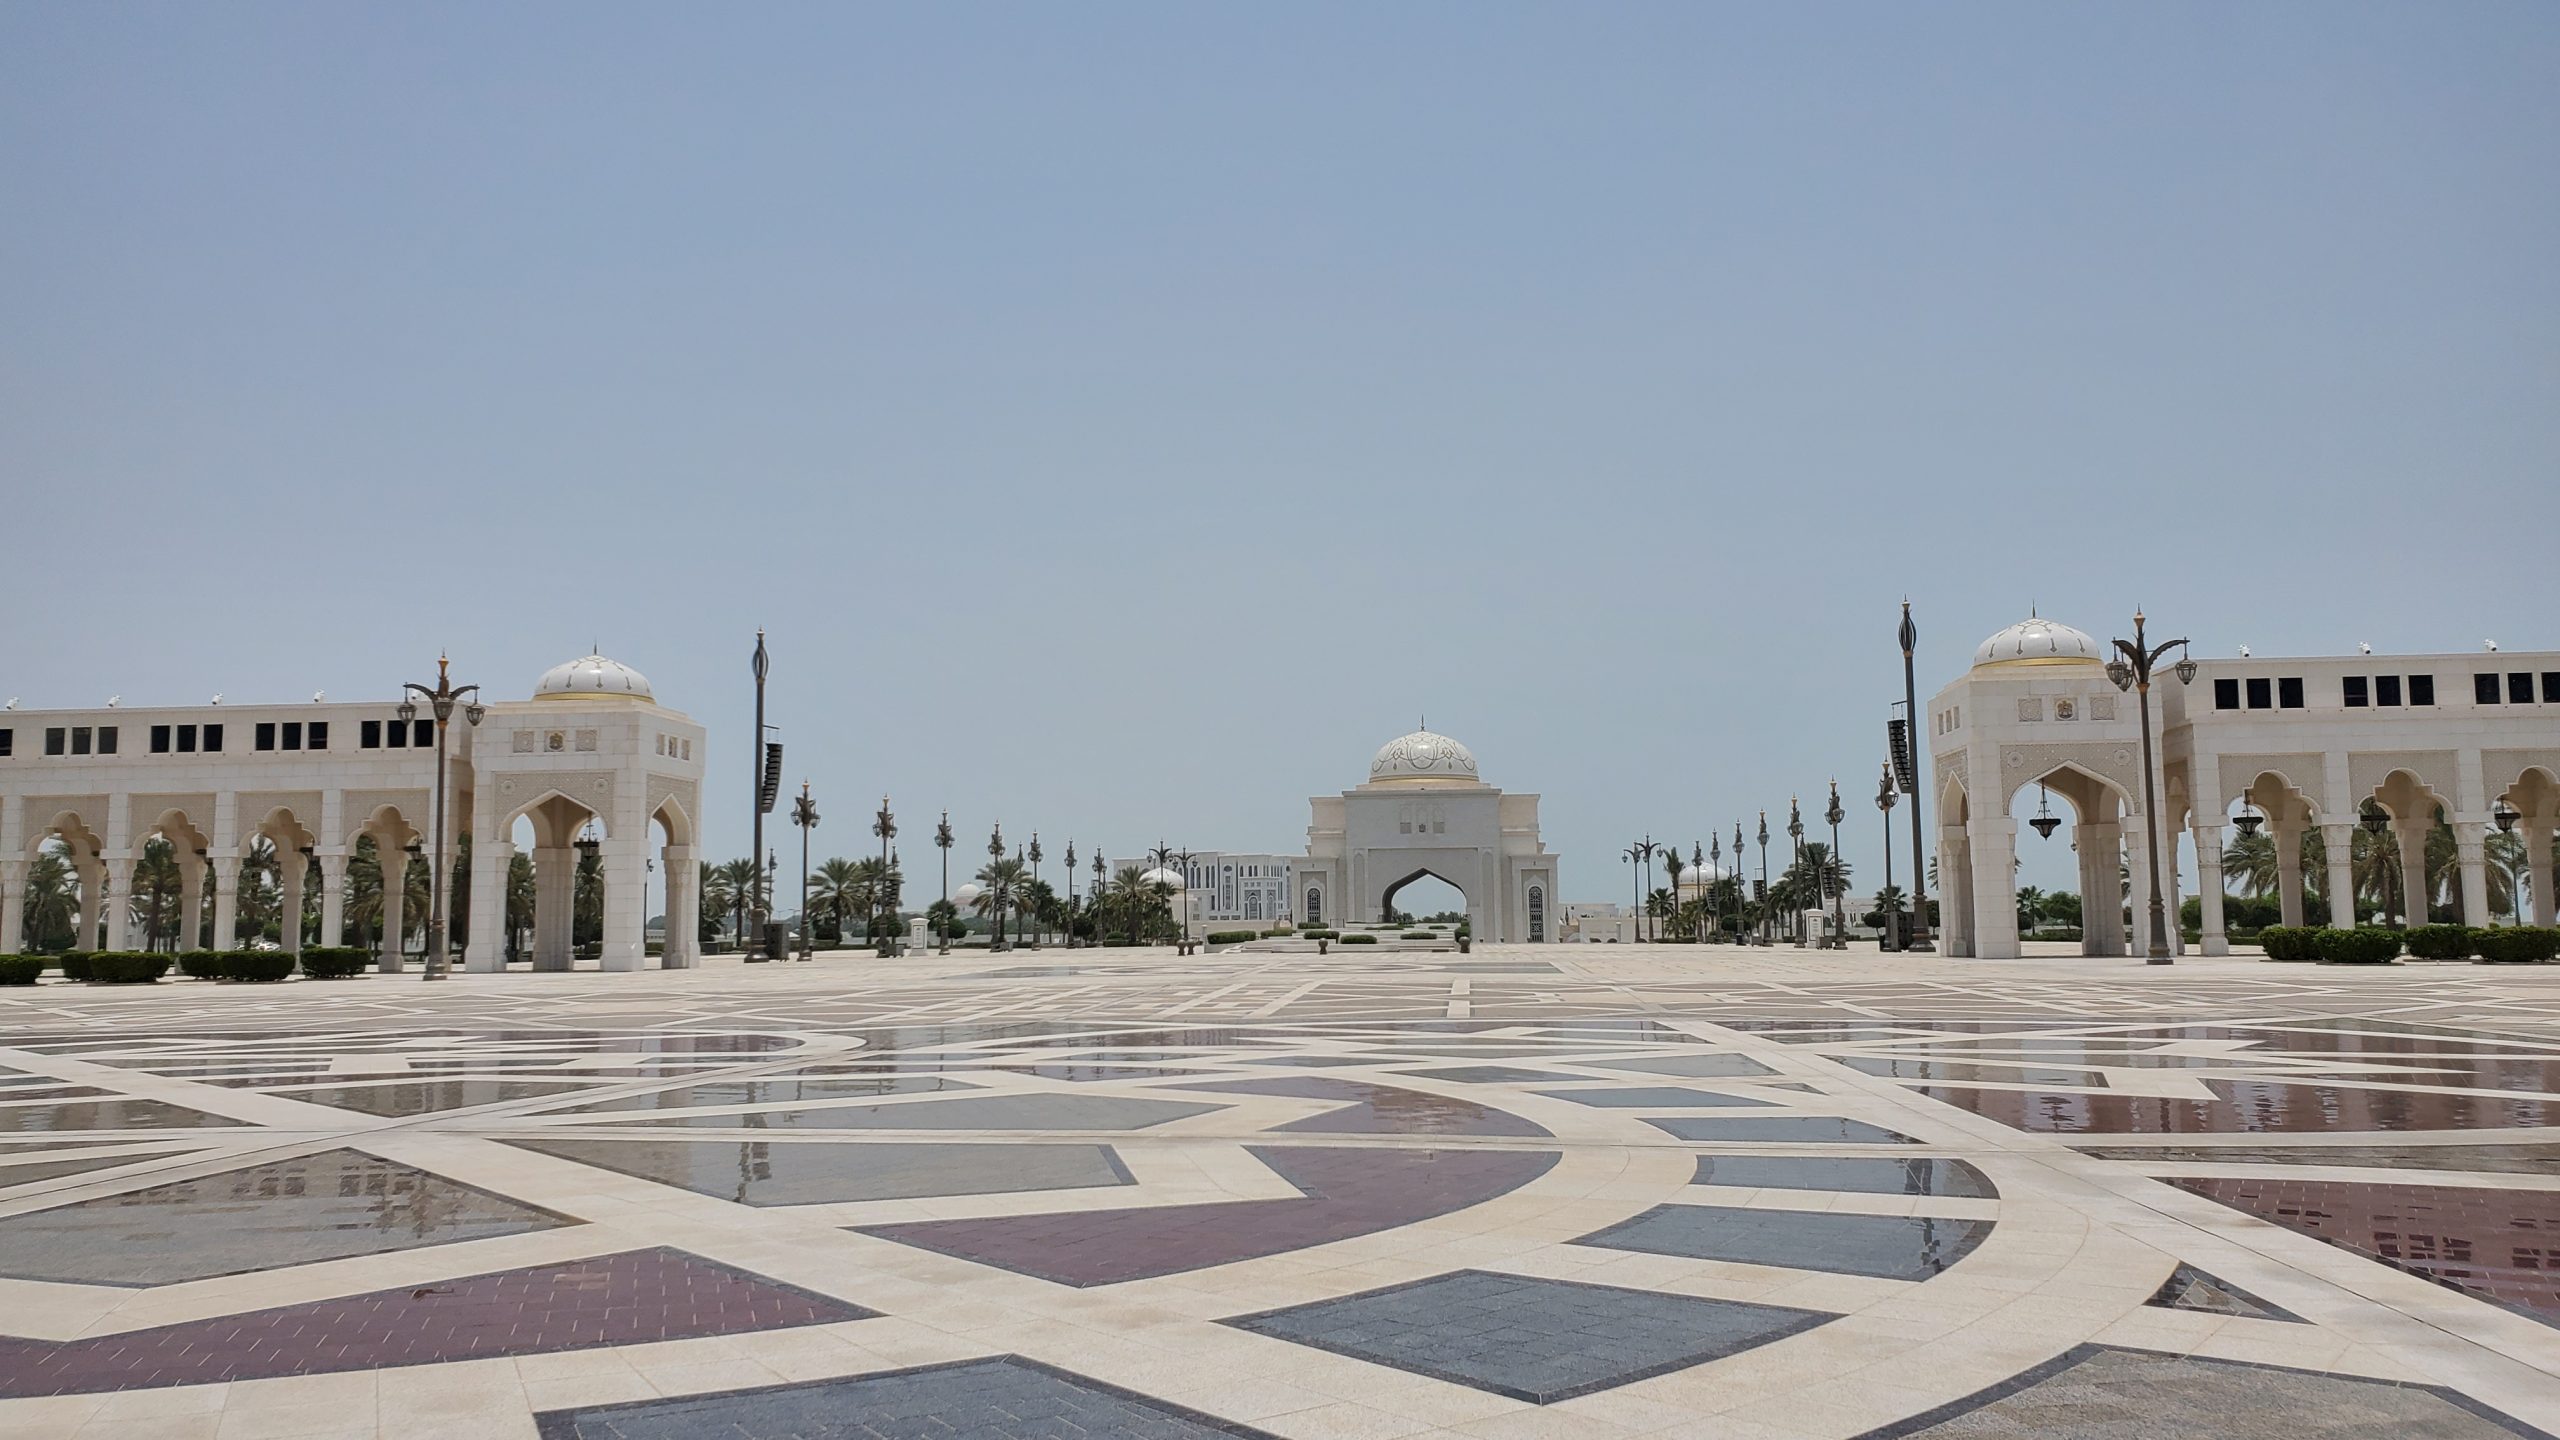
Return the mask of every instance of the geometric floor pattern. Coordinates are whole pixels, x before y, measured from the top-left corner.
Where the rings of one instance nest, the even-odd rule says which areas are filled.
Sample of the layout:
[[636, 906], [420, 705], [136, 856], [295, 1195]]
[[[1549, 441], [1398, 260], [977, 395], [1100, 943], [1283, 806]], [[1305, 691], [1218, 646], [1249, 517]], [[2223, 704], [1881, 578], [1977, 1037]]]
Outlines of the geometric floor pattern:
[[1229, 1320], [1240, 1328], [1544, 1404], [1719, 1358], [1811, 1328], [1835, 1317], [1823, 1313], [1464, 1270], [1411, 1285]]
[[1733, 1440], [1849, 1440], [1860, 1435], [2515, 1435], [2559, 1430], [2560, 966], [2313, 967], [2185, 957], [2173, 969], [2053, 954], [1999, 962], [1837, 951], [1630, 946], [1317, 956], [1074, 950], [650, 972], [479, 976], [0, 990], [0, 1435], [102, 1437], [961, 1436], [1721, 1436]]

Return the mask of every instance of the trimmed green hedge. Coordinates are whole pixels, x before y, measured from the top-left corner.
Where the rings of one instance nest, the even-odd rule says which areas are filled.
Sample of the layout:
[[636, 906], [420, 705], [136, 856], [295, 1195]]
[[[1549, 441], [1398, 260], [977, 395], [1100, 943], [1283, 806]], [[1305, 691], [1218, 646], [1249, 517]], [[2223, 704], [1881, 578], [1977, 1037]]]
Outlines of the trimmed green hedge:
[[1354, 933], [1338, 937], [1338, 943], [1351, 944], [1373, 944], [1378, 943], [1376, 934], [1367, 933]]
[[2560, 958], [2560, 930], [2546, 927], [2504, 927], [2474, 931], [2474, 936], [2479, 954], [2487, 961], [2494, 963], [2535, 963]]
[[2314, 946], [2322, 963], [2343, 964], [2390, 964], [2400, 952], [2402, 938], [2398, 932], [2378, 927], [2339, 928], [2325, 927], [2314, 933]]
[[1251, 930], [1231, 931], [1210, 932], [1204, 937], [1207, 944], [1217, 945], [1241, 943], [1261, 938], [1257, 932]]
[[1410, 930], [1401, 933], [1399, 939], [1426, 940], [1440, 938], [1433, 930]]
[[2315, 942], [2320, 930], [2310, 927], [2268, 926], [2259, 931], [2258, 939], [2267, 960], [2283, 962], [2308, 962], [2320, 959]]
[[359, 974], [371, 968], [375, 959], [371, 952], [361, 947], [313, 947], [301, 951], [300, 966], [305, 975], [312, 978], [342, 978]]
[[144, 952], [98, 952], [87, 956], [87, 979], [95, 983], [122, 984], [144, 984], [157, 982], [171, 967], [171, 957], [165, 954]]
[[1296, 932], [1298, 938], [1307, 939], [1335, 939], [1339, 932], [1329, 928], [1317, 927], [1313, 928], [1302, 929]]
[[48, 963], [46, 957], [25, 955], [0, 955], [0, 986], [34, 986]]
[[181, 973], [192, 979], [203, 981], [211, 981], [219, 978], [219, 962], [223, 952], [208, 950], [194, 950], [179, 953], [175, 958], [176, 965]]
[[2404, 933], [2408, 954], [2413, 959], [2438, 960], [2464, 960], [2478, 953], [2479, 936], [2485, 933], [2459, 924], [2430, 924], [2410, 928]]
[[91, 979], [89, 961], [92, 951], [65, 951], [55, 957], [67, 980], [86, 982]]

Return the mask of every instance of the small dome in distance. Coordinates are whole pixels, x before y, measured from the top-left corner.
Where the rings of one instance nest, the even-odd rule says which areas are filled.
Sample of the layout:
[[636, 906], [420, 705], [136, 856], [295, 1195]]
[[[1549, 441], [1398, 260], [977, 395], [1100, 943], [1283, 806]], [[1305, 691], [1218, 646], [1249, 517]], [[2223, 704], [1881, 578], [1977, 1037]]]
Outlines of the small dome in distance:
[[1147, 871], [1142, 878], [1146, 883], [1167, 886], [1177, 891], [1185, 889], [1185, 883], [1181, 875], [1169, 869], [1160, 867]]
[[1473, 782], [1479, 779], [1477, 763], [1469, 749], [1450, 737], [1421, 729], [1390, 741], [1375, 753], [1368, 781], [1372, 784], [1402, 782], [1441, 781]]
[[1973, 659], [1974, 666], [2017, 664], [2102, 664], [2106, 655], [2099, 643], [2083, 631], [2032, 615], [2027, 619], [1996, 632], [1978, 646]]
[[966, 882], [954, 889], [951, 898], [955, 907], [966, 907], [974, 902], [982, 892], [982, 888], [974, 882]]
[[539, 700], [630, 699], [653, 702], [653, 693], [645, 677], [630, 667], [596, 653], [552, 667], [540, 678], [532, 698]]

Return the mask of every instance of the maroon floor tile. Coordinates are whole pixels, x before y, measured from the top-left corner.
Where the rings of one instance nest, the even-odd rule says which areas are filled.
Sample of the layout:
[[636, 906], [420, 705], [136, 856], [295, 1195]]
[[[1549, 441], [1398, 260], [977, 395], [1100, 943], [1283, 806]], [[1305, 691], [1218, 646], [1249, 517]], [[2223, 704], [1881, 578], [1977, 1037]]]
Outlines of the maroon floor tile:
[[874, 1313], [665, 1247], [552, 1265], [499, 1272], [424, 1287], [384, 1291], [59, 1344], [0, 1337], [0, 1398], [97, 1392], [443, 1362], [825, 1324], [870, 1317]]
[[1428, 1134], [1547, 1137], [1553, 1132], [1528, 1120], [1471, 1100], [1328, 1076], [1288, 1076], [1183, 1086], [1188, 1090], [1347, 1101], [1346, 1107], [1275, 1127], [1279, 1132], [1336, 1134]]
[[2245, 1080], [2210, 1080], [2204, 1083], [2219, 1097], [2212, 1101], [2028, 1090], [1916, 1086], [1917, 1093], [2025, 1131], [2044, 1133], [2145, 1134], [2330, 1133], [2505, 1129], [2560, 1124], [2560, 1102], [2369, 1089], [2318, 1084]]
[[1092, 1286], [1171, 1274], [1328, 1243], [1449, 1213], [1517, 1189], [1552, 1168], [1560, 1156], [1552, 1152], [1486, 1152], [1254, 1147], [1251, 1152], [1302, 1193], [1302, 1198], [1201, 1204], [862, 1227], [862, 1232], [1069, 1285]]
[[2342, 1248], [2560, 1326], [2560, 1192], [2324, 1181], [2273, 1176], [2238, 1179], [2178, 1178], [2167, 1183]]

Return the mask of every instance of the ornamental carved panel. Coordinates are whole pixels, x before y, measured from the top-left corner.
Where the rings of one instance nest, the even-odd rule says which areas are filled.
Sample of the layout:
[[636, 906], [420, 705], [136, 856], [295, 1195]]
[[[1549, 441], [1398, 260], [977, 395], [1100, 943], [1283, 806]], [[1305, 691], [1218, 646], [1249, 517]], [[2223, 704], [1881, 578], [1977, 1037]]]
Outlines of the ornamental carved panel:
[[616, 780], [610, 771], [566, 771], [509, 773], [496, 776], [488, 785], [496, 799], [496, 812], [508, 815], [554, 791], [601, 815], [611, 812]]
[[2459, 766], [2452, 751], [2356, 752], [2349, 756], [2349, 787], [2351, 801], [2357, 804], [2378, 790], [2394, 770], [2408, 770], [2449, 805], [2457, 803]]
[[2072, 767], [2112, 782], [2123, 792], [2127, 811], [2140, 812], [2142, 779], [2139, 744], [2132, 742], [2096, 741], [2081, 743], [2062, 743], [2004, 746], [2000, 752], [2004, 789], [1995, 806], [1986, 798], [1986, 809], [2004, 810], [2008, 796], [2026, 784], [2042, 779], [2058, 769]]
[[698, 805], [698, 781], [653, 774], [648, 776], [646, 812], [653, 817], [671, 799], [686, 818], [682, 830], [690, 833], [698, 823], [701, 814]]
[[321, 821], [323, 802], [320, 791], [301, 792], [242, 792], [236, 798], [235, 816], [243, 827], [253, 827], [261, 823], [277, 809], [287, 810], [300, 824], [314, 827]]
[[430, 792], [427, 787], [410, 789], [346, 791], [342, 797], [342, 815], [349, 826], [361, 826], [378, 810], [387, 806], [400, 812], [404, 819], [422, 820], [427, 816]]
[[164, 815], [173, 811], [180, 813], [186, 822], [209, 836], [214, 822], [216, 797], [209, 793], [156, 795], [142, 794], [128, 797], [131, 832], [138, 845]]
[[2317, 806], [2325, 796], [2326, 758], [2320, 754], [2294, 753], [2290, 754], [2224, 755], [2218, 757], [2218, 772], [2222, 795], [2227, 799], [2241, 796], [2261, 773], [2274, 772]]
[[2560, 748], [2486, 750], [2482, 752], [2482, 768], [2488, 796], [2493, 800], [2518, 784], [2529, 769], [2542, 769], [2556, 779], [2560, 779]]

